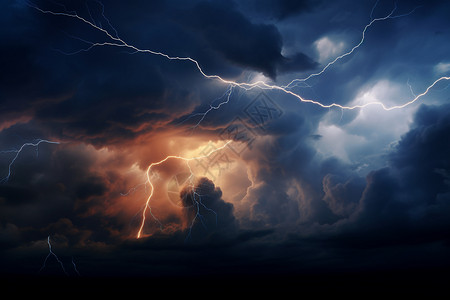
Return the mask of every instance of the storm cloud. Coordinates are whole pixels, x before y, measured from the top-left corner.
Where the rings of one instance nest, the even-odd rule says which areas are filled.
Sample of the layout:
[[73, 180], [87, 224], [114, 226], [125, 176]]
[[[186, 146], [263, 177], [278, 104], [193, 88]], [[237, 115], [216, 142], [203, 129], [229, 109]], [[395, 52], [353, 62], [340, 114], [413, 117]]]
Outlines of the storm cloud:
[[[450, 157], [450, 111], [447, 80], [440, 81], [416, 101], [399, 109], [385, 110], [379, 104], [351, 110], [300, 102], [293, 94], [328, 105], [354, 106], [381, 101], [386, 107], [401, 106], [422, 93], [439, 77], [448, 76], [449, 4], [438, 1], [375, 1], [325, 3], [321, 1], [139, 1], [134, 5], [94, 1], [41, 1], [29, 2], [11, 0], [0, 3], [0, 179], [0, 236], [1, 276], [65, 277], [56, 259], [49, 257], [46, 268], [40, 269], [49, 251], [47, 237], [72, 278], [78, 276], [73, 263], [82, 275], [91, 278], [209, 278], [218, 278], [218, 285], [234, 278], [254, 278], [255, 282], [278, 278], [290, 279], [315, 274], [395, 274], [411, 270], [414, 275], [425, 269], [435, 274], [449, 269]], [[387, 16], [396, 7], [391, 18], [374, 22], [365, 32], [363, 43], [350, 54], [323, 69], [328, 64], [360, 43], [365, 26], [373, 19]], [[280, 88], [242, 88], [236, 83], [260, 81]], [[110, 43], [119, 37], [136, 48], [154, 51], [144, 52]], [[18, 154], [21, 145], [43, 139], [56, 142], [24, 147]], [[235, 84], [203, 76], [193, 59], [207, 75], [216, 75]], [[169, 59], [153, 52], [159, 52], [182, 59]], [[75, 12], [88, 22], [69, 16]], [[324, 71], [304, 81], [306, 76]], [[139, 227], [144, 233], [137, 240]], [[47, 10], [65, 14], [51, 15]]]

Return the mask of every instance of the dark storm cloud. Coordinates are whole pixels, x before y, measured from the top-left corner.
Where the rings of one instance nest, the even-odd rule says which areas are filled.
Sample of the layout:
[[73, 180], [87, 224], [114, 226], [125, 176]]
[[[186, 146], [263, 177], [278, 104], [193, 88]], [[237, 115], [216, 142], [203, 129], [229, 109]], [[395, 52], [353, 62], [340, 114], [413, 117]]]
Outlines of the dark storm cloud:
[[330, 172], [341, 169], [339, 164], [335, 165], [319, 160], [317, 150], [313, 147], [314, 139], [310, 137], [316, 132], [319, 119], [312, 117], [316, 114], [320, 116], [320, 112], [305, 110], [290, 109], [292, 102], [283, 102], [284, 114], [279, 118], [267, 123], [261, 138], [256, 140], [252, 145], [252, 151], [245, 152], [242, 157], [246, 162], [252, 166], [252, 176], [253, 186], [247, 190], [247, 197], [251, 199], [249, 221], [258, 224], [267, 224], [290, 227], [298, 223], [313, 222], [326, 223], [336, 219], [323, 201], [316, 201], [321, 195], [322, 185], [321, 180], [328, 170]]
[[[288, 134], [277, 136], [271, 140], [270, 146], [255, 144], [252, 155], [242, 157], [254, 166], [252, 180], [254, 184], [247, 192], [247, 197], [255, 200], [250, 204], [248, 224], [259, 226], [276, 224], [280, 228], [289, 228], [293, 235], [287, 237], [286, 243], [299, 251], [298, 244], [307, 243], [313, 248], [329, 247], [329, 257], [350, 262], [350, 253], [356, 249], [368, 249], [379, 248], [385, 255], [374, 260], [388, 268], [395, 265], [391, 256], [393, 249], [410, 248], [409, 252], [397, 266], [409, 264], [423, 253], [435, 251], [437, 257], [426, 262], [432, 264], [441, 259], [443, 264], [449, 264], [444, 255], [448, 249], [448, 233], [450, 229], [448, 220], [450, 187], [450, 163], [448, 155], [450, 148], [448, 141], [450, 105], [434, 106], [422, 105], [416, 113], [410, 129], [388, 154], [388, 166], [371, 172], [364, 179], [356, 172], [354, 167], [335, 158], [319, 159], [312, 145], [314, 141], [304, 138], [314, 131], [314, 124], [302, 124]], [[273, 252], [281, 255], [283, 250], [276, 247]], [[361, 256], [351, 263], [371, 258]], [[264, 148], [264, 155], [257, 155], [260, 148]], [[273, 167], [274, 160], [279, 168]]]
[[[124, 240], [135, 228], [140, 203], [118, 196], [130, 188], [122, 173], [139, 160], [146, 161], [166, 154], [155, 140], [134, 152], [126, 147], [143, 136], [166, 133], [193, 111], [205, 111], [219, 94], [214, 81], [204, 80], [191, 63], [170, 61], [150, 55], [126, 53], [125, 49], [101, 47], [71, 55], [61, 53], [78, 51], [88, 45], [75, 37], [102, 42], [106, 38], [72, 19], [41, 14], [20, 2], [5, 1], [0, 6], [0, 62], [3, 68], [0, 74], [0, 150], [13, 149], [22, 143], [40, 137], [87, 144], [41, 145], [38, 157], [35, 149], [27, 149], [15, 166], [11, 179], [0, 186], [0, 256], [8, 274], [19, 265], [33, 275], [48, 252], [46, 237], [50, 234], [63, 258], [74, 256], [84, 274], [104, 276], [233, 273], [278, 273], [365, 267], [376, 268], [378, 263], [388, 266], [397, 260], [396, 253], [406, 253], [398, 265], [408, 266], [415, 259], [436, 266], [448, 254], [450, 165], [449, 158], [450, 106], [422, 106], [415, 115], [411, 128], [387, 154], [387, 167], [373, 169], [365, 179], [356, 170], [360, 166], [321, 154], [316, 145], [324, 139], [317, 131], [328, 110], [304, 104], [279, 92], [266, 91], [284, 113], [260, 128], [254, 124], [248, 125], [257, 132], [255, 142], [237, 159], [246, 166], [249, 185], [233, 205], [222, 198], [226, 191], [207, 178], [200, 179], [195, 188], [202, 194], [203, 225], [199, 218], [193, 225], [190, 240], [188, 230], [158, 233], [139, 240]], [[121, 37], [141, 47], [164, 51], [174, 55], [194, 57], [208, 73], [237, 78], [247, 69], [272, 77], [317, 69], [315, 41], [324, 37], [351, 48], [370, 16], [372, 1], [356, 4], [347, 0], [315, 9], [320, 4], [310, 1], [251, 1], [250, 5], [211, 1], [184, 2], [143, 1], [126, 9], [116, 3], [105, 4], [105, 10]], [[314, 99], [345, 104], [380, 80], [404, 85], [410, 75], [420, 90], [434, 77], [433, 68], [447, 57], [446, 6], [437, 2], [407, 18], [396, 19], [371, 27], [363, 47], [299, 90]], [[235, 89], [230, 103], [211, 113], [192, 134], [192, 138], [219, 139], [219, 135], [237, 115], [250, 124], [252, 118], [245, 114], [245, 108], [254, 101], [257, 92]], [[369, 139], [390, 125], [378, 122], [377, 129], [361, 126], [357, 136]], [[361, 115], [357, 110], [342, 114], [335, 123], [343, 128]], [[98, 2], [87, 4], [94, 18], [110, 29], [99, 12]], [[75, 9], [90, 19], [86, 5], [65, 3], [69, 10]], [[374, 14], [378, 16], [391, 9], [391, 3], [381, 1]], [[288, 55], [281, 54], [286, 45], [303, 45]], [[193, 202], [185, 189], [181, 195], [187, 204]], [[38, 2], [60, 10], [64, 7], [51, 2]], [[184, 217], [192, 219], [194, 211], [186, 208]], [[436, 254], [432, 259], [423, 259], [421, 253]], [[8, 160], [2, 160], [0, 170], [7, 170]], [[402, 12], [414, 7], [401, 2]], [[144, 153], [134, 160], [128, 157], [140, 151]], [[269, 22], [260, 20], [262, 15], [272, 17]], [[195, 118], [180, 127], [195, 125]], [[368, 149], [358, 150], [363, 158]], [[111, 144], [116, 152], [108, 154]]]
[[[372, 172], [367, 176], [365, 187], [360, 180], [353, 179], [336, 184], [331, 184], [331, 175], [324, 176], [324, 199], [336, 214], [340, 215], [347, 209], [346, 216], [328, 228], [333, 237], [325, 233], [326, 238], [339, 244], [354, 247], [379, 247], [407, 245], [428, 245], [432, 243], [442, 243], [443, 247], [438, 251], [444, 251], [448, 245], [448, 233], [450, 226], [448, 221], [450, 188], [449, 181], [449, 175], [450, 163], [448, 155], [450, 146], [446, 137], [450, 129], [450, 106], [446, 105], [438, 107], [422, 105], [416, 114], [414, 123], [410, 131], [404, 135], [393, 152], [389, 156], [389, 166]], [[346, 195], [345, 199], [335, 202], [341, 195]]]
[[276, 65], [282, 58], [280, 51], [282, 43], [281, 38], [275, 26], [262, 24], [255, 25], [248, 21], [243, 14], [223, 3], [219, 4], [212, 2], [204, 2], [193, 8], [192, 12], [189, 16], [190, 25], [194, 27], [197, 31], [201, 32], [205, 39], [214, 50], [222, 53], [224, 57], [235, 63], [244, 66], [248, 66], [264, 73], [268, 76], [274, 77], [276, 73]]
[[[3, 3], [4, 11], [12, 11], [2, 21], [2, 27], [14, 29], [3, 33], [3, 42], [0, 49], [3, 70], [0, 81], [3, 88], [1, 94], [3, 105], [0, 110], [5, 117], [3, 126], [10, 126], [11, 122], [25, 122], [32, 118], [55, 135], [72, 140], [84, 140], [99, 146], [132, 139], [140, 134], [152, 131], [176, 117], [189, 113], [191, 108], [202, 100], [217, 97], [205, 91], [191, 91], [193, 82], [200, 87], [204, 84], [201, 74], [185, 76], [197, 70], [193, 64], [184, 62], [175, 64], [158, 57], [142, 54], [128, 54], [121, 49], [101, 47], [92, 49], [88, 52], [78, 51], [89, 47], [82, 39], [93, 41], [107, 41], [106, 37], [94, 29], [70, 18], [45, 15], [24, 4], [20, 5], [13, 1]], [[169, 49], [178, 52], [169, 54], [191, 56], [198, 60], [208, 73], [223, 75], [231, 74], [238, 75], [243, 70], [228, 67], [230, 61], [243, 68], [262, 72], [273, 77], [279, 73], [310, 69], [317, 65], [302, 52], [287, 58], [281, 55], [282, 39], [275, 25], [252, 23], [232, 5], [213, 2], [200, 2], [191, 8], [173, 9], [165, 5], [144, 4], [152, 10], [153, 20], [159, 20], [164, 30], [157, 26], [152, 29], [147, 18], [138, 19], [144, 9], [136, 10], [134, 17], [117, 15], [114, 5], [109, 9], [118, 31], [125, 32], [123, 40], [131, 40], [140, 47], [158, 50]], [[98, 17], [103, 24], [108, 22], [97, 12], [102, 9], [96, 1], [83, 6], [63, 2], [68, 11], [77, 10], [84, 18]], [[37, 4], [47, 9], [64, 10], [64, 6], [50, 2], [42, 1]], [[139, 28], [137, 32], [130, 31], [127, 21]], [[108, 30], [114, 32], [113, 26], [105, 25]]]
[[[229, 235], [235, 235], [238, 225], [233, 213], [233, 205], [221, 199], [222, 195], [220, 188], [216, 188], [213, 182], [207, 178], [203, 177], [198, 180], [198, 181], [193, 189], [189, 187], [181, 191], [180, 197], [185, 208], [184, 212], [188, 221], [189, 220], [198, 219], [189, 230], [190, 232], [190, 236], [204, 236], [204, 234], [219, 233]], [[193, 190], [196, 192], [193, 194]]]
[[[289, 228], [287, 235], [283, 230], [276, 232], [272, 236], [285, 236], [280, 243], [264, 244], [271, 249], [271, 257], [280, 266], [290, 259], [290, 267], [298, 273], [311, 267], [315, 270], [339, 268], [343, 266], [352, 269], [383, 269], [388, 270], [407, 268], [412, 265], [449, 267], [450, 263], [448, 259], [450, 222], [448, 221], [450, 193], [450, 163], [448, 154], [450, 150], [447, 137], [450, 129], [450, 105], [434, 106], [422, 105], [416, 113], [410, 129], [401, 139], [389, 155], [387, 167], [370, 172], [366, 178], [360, 177], [351, 166], [334, 158], [322, 161], [313, 160], [314, 152], [310, 149], [312, 155], [303, 157], [301, 168], [291, 160], [280, 171], [274, 168], [268, 169], [262, 164], [253, 178], [257, 185], [249, 190], [248, 195], [257, 195], [251, 209], [254, 224], [277, 224], [279, 228]], [[266, 157], [280, 162], [281, 154], [265, 149]], [[289, 157], [298, 157], [307, 153], [305, 143], [302, 150]], [[316, 260], [310, 251], [315, 252], [323, 259]], [[294, 193], [295, 189], [304, 193], [299, 195]], [[300, 169], [304, 172], [293, 172]], [[287, 174], [291, 169], [293, 174]]]
[[[93, 30], [84, 27], [81, 22], [43, 15], [36, 10], [26, 5], [18, 5], [8, 1], [3, 3], [4, 11], [11, 11], [11, 16], [2, 17], [2, 28], [11, 28], [13, 30], [1, 33], [4, 37], [0, 49], [2, 68], [1, 80], [2, 92], [0, 96], [3, 104], [0, 109], [3, 115], [2, 126], [10, 126], [16, 122], [27, 122], [31, 117], [39, 124], [62, 138], [88, 141], [99, 145], [125, 139], [133, 139], [137, 134], [154, 129], [155, 124], [168, 122], [176, 115], [189, 109], [189, 104], [184, 106], [176, 105], [191, 97], [194, 103], [198, 100], [179, 84], [177, 89], [172, 89], [171, 75], [161, 75], [159, 58], [124, 53], [120, 50], [103, 48], [66, 56], [63, 52], [72, 53], [89, 46], [79, 40], [77, 34], [84, 30], [87, 34], [79, 37], [88, 40], [105, 40], [104, 36]], [[182, 75], [183, 66], [172, 71]], [[62, 10], [61, 6], [54, 4], [53, 9]], [[26, 15], [29, 21], [23, 20]], [[166, 72], [172, 72], [167, 67]], [[48, 1], [41, 4], [48, 5]], [[82, 13], [86, 14], [85, 8]]]
[[281, 53], [283, 43], [280, 34], [275, 25], [265, 24], [255, 24], [248, 20], [245, 15], [238, 11], [232, 2], [202, 2], [195, 6], [186, 18], [186, 24], [191, 27], [201, 35], [213, 50], [219, 52], [228, 60], [240, 66], [264, 73], [266, 76], [274, 78], [278, 72], [282, 73], [288, 70], [293, 71], [301, 71], [311, 69], [316, 66], [314, 62], [303, 53], [299, 53], [295, 57], [285, 58]]
[[109, 230], [113, 230], [120, 216], [107, 216], [104, 206], [109, 207], [120, 194], [119, 189], [125, 189], [121, 177], [114, 168], [121, 164], [117, 158], [105, 163], [97, 162], [98, 158], [93, 155], [94, 151], [82, 145], [48, 144], [42, 143], [39, 147], [39, 157], [36, 149], [31, 147], [26, 148], [20, 153], [20, 157], [13, 167], [10, 180], [0, 185], [1, 224], [7, 228], [16, 228], [17, 236], [9, 236], [12, 240], [26, 244], [36, 240], [40, 240], [44, 236], [56, 234], [67, 239], [70, 245], [80, 245], [101, 240], [107, 240], [112, 241]]
[[277, 71], [284, 74], [286, 73], [303, 71], [308, 70], [312, 70], [318, 67], [318, 63], [313, 61], [311, 58], [306, 55], [302, 53], [296, 53], [295, 55], [287, 57], [284, 57], [277, 67]]
[[323, 179], [323, 189], [325, 194], [323, 199], [328, 205], [334, 214], [341, 216], [347, 216], [351, 214], [355, 209], [358, 203], [358, 200], [362, 193], [364, 189], [365, 183], [362, 178], [351, 178], [347, 180], [343, 180], [334, 174], [328, 173]]
[[241, 1], [240, 5], [249, 6], [253, 10], [259, 13], [261, 13], [273, 18], [279, 19], [283, 19], [287, 18], [291, 16], [295, 16], [302, 13], [307, 12], [316, 7], [321, 1], [307, 0], [283, 0], [279, 1], [275, 0], [265, 0], [261, 1], [255, 0], [251, 0], [249, 1]]

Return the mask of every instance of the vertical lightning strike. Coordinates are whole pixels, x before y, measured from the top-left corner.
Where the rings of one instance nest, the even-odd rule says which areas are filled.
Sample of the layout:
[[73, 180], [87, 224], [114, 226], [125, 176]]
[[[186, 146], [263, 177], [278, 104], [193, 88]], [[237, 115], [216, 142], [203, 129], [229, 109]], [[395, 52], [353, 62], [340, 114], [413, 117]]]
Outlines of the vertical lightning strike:
[[191, 186], [192, 190], [191, 191], [190, 196], [192, 199], [192, 206], [195, 210], [195, 214], [190, 223], [188, 234], [185, 239], [186, 242], [191, 236], [193, 227], [198, 218], [205, 229], [206, 228], [206, 224], [205, 224], [203, 215], [199, 212], [202, 208], [214, 214], [215, 216], [216, 224], [217, 226], [217, 213], [213, 210], [207, 207], [202, 201], [202, 195], [196, 190], [194, 186]]
[[36, 147], [37, 154], [38, 156], [38, 148], [41, 143], [56, 144], [61, 144], [58, 142], [50, 141], [48, 140], [40, 139], [36, 141], [38, 142], [33, 143], [29, 142], [24, 144], [17, 150], [10, 150], [0, 151], [0, 153], [15, 153], [15, 155], [10, 162], [8, 166], [8, 173], [4, 178], [0, 179], [0, 183], [5, 183], [10, 179], [12, 172], [12, 167], [15, 162], [24, 148], [29, 147]]
[[[50, 240], [50, 234], [49, 236], [48, 234], [47, 241], [49, 252], [44, 261], [39, 271], [39, 273], [43, 271], [46, 268], [48, 259], [52, 256], [53, 256], [61, 267], [62, 270], [66, 276], [69, 276], [69, 274], [64, 266], [63, 262], [61, 261], [57, 255], [53, 252], [52, 247]], [[73, 257], [71, 259], [71, 263], [73, 268], [75, 272], [78, 276], [81, 276], [80, 272], [78, 270], [77, 266]]]
[[196, 218], [201, 218], [200, 213], [200, 206], [210, 211], [201, 201], [201, 196], [195, 189], [193, 181], [194, 177], [195, 177], [190, 165], [189, 162], [193, 160], [198, 160], [206, 158], [217, 152], [222, 150], [233, 141], [229, 140], [223, 146], [219, 147], [204, 155], [196, 157], [188, 158], [177, 156], [172, 155], [168, 156], [162, 160], [154, 163], [151, 163], [147, 169], [146, 173], [147, 177], [147, 181], [150, 187], [150, 193], [145, 204], [142, 214], [141, 224], [136, 236], [138, 240], [142, 236], [142, 232], [146, 221], [146, 215], [148, 210], [151, 215], [161, 226], [161, 222], [153, 215], [151, 211], [151, 207], [150, 203], [154, 193], [154, 186], [150, 175], [153, 167], [157, 166], [162, 164], [170, 159], [175, 159], [184, 161], [190, 172], [190, 177], [189, 179], [191, 183], [192, 193], [193, 205], [196, 209], [196, 213], [193, 220], [192, 220], [190, 229], [191, 230]]
[[50, 240], [50, 234], [47, 239], [48, 249], [49, 247], [49, 252], [45, 259], [43, 264], [39, 272], [42, 272], [45, 268], [49, 257], [53, 256], [59, 264], [60, 264], [61, 268], [66, 276], [70, 276], [69, 275], [65, 268], [63, 263], [62, 262], [58, 257], [52, 250], [52, 246]]
[[413, 90], [413, 88], [411, 84], [410, 85], [410, 81], [408, 77], [407, 83], [406, 83], [409, 88], [410, 91], [412, 96], [415, 97], [417, 96]]
[[75, 272], [76, 272], [78, 276], [81, 276], [80, 272], [79, 272], [76, 264], [73, 257], [72, 258], [71, 262]]

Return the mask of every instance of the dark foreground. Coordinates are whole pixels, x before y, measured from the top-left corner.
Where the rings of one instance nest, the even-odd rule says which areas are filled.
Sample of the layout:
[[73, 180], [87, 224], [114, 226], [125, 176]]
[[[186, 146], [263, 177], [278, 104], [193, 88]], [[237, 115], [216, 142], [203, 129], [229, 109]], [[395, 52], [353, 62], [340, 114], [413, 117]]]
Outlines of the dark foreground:
[[442, 295], [448, 296], [450, 292], [450, 279], [449, 270], [437, 270], [425, 270], [381, 272], [338, 273], [269, 276], [265, 275], [241, 276], [243, 275], [179, 277], [156, 277], [120, 278], [116, 277], [90, 278], [75, 278], [43, 276], [2, 276], [1, 281], [2, 292], [6, 296], [9, 291], [16, 295], [51, 296], [57, 298], [68, 297], [84, 297], [101, 296], [103, 300], [105, 296], [127, 296], [163, 298], [178, 296], [184, 296], [206, 298], [229, 296], [262, 295], [294, 296], [297, 298], [307, 295], [325, 296], [344, 295], [348, 298], [363, 299], [376, 297], [413, 295], [427, 297]]

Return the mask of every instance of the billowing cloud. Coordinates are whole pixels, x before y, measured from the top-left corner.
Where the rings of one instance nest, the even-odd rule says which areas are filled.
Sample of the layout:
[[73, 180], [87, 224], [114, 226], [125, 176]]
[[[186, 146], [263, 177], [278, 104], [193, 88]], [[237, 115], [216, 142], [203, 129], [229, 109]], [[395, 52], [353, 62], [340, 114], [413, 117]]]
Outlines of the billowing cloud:
[[[404, 269], [414, 263], [431, 268], [448, 267], [449, 195], [450, 188], [448, 80], [437, 83], [425, 97], [402, 109], [386, 111], [379, 106], [350, 110], [323, 107], [302, 102], [283, 91], [257, 88], [249, 90], [204, 77], [190, 60], [169, 60], [164, 57], [113, 46], [91, 46], [108, 40], [104, 33], [75, 18], [45, 14], [21, 1], [5, 1], [0, 6], [0, 179], [5, 177], [15, 154], [22, 144], [42, 138], [60, 143], [25, 147], [11, 166], [11, 177], [0, 184], [0, 260], [5, 267], [1, 274], [37, 274], [48, 252], [47, 236], [71, 275], [76, 275], [71, 262], [78, 263], [80, 272], [89, 276], [176, 276], [235, 274], [296, 275], [340, 270], [361, 271]], [[152, 1], [141, 1], [129, 8], [120, 3], [35, 1], [38, 7], [69, 13], [73, 11], [133, 45], [174, 56], [194, 58], [205, 72], [240, 82], [262, 81], [279, 86], [321, 70], [328, 63], [357, 44], [371, 17], [387, 16], [393, 7], [391, 1], [363, 2], [340, 1], [328, 4], [321, 1]], [[330, 66], [321, 75], [290, 85], [289, 91], [325, 104], [355, 105], [378, 101], [389, 107], [406, 103], [424, 91], [435, 79], [448, 73], [448, 5], [437, 1], [417, 4], [400, 0], [394, 18], [374, 23], [366, 32], [364, 43], [350, 55]], [[60, 266], [50, 259], [49, 266], [41, 275], [61, 275]], [[142, 238], [135, 239], [145, 213]]]

